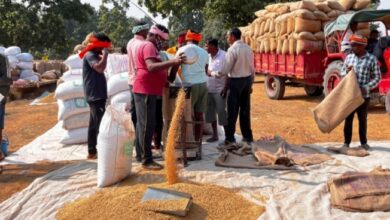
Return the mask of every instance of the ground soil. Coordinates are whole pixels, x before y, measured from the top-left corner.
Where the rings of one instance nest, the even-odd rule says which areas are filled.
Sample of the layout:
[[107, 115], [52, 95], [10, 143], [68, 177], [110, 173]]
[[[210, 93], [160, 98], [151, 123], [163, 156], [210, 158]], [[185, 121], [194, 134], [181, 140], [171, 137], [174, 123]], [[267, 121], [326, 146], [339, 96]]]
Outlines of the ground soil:
[[[287, 87], [284, 100], [271, 100], [266, 97], [262, 77], [257, 77], [252, 96], [252, 107], [251, 111], [252, 119], [252, 127], [255, 140], [265, 135], [273, 135], [277, 134], [285, 138], [288, 142], [296, 144], [327, 142], [343, 142], [342, 125], [329, 134], [322, 134], [317, 127], [315, 123], [310, 109], [314, 108], [321, 101], [323, 97], [308, 97], [302, 87]], [[8, 102], [6, 109], [6, 125], [5, 131], [11, 142], [10, 151], [13, 152], [28, 143], [54, 126], [57, 121], [57, 106], [53, 104], [38, 106], [29, 106], [30, 100]], [[4, 166], [4, 170], [0, 177], [0, 202], [8, 198], [13, 194], [23, 189], [31, 183], [34, 179], [62, 166], [70, 162], [56, 163], [44, 162], [31, 165], [11, 165]], [[368, 136], [369, 140], [390, 140], [390, 117], [385, 111], [384, 106], [377, 106], [370, 109], [368, 118]], [[358, 142], [357, 123], [357, 118], [355, 121], [353, 140]], [[49, 98], [46, 102], [51, 103], [53, 100]], [[237, 128], [239, 134], [239, 126]]]

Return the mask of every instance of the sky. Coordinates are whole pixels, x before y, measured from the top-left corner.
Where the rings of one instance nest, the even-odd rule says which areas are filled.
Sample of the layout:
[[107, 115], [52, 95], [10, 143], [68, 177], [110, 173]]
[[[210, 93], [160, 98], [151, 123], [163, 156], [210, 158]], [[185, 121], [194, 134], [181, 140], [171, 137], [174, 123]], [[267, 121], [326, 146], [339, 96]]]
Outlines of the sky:
[[[128, 15], [132, 17], [141, 18], [145, 17], [145, 14], [139, 9], [132, 4], [131, 4], [130, 8], [128, 12]], [[81, 0], [81, 2], [86, 3], [88, 3], [96, 8], [99, 8], [101, 1], [102, 0]], [[166, 27], [168, 23], [168, 19], [164, 19], [160, 16], [154, 18], [155, 22], [165, 25]], [[142, 7], [144, 11], [148, 13], [152, 18], [153, 16], [152, 14], [148, 12], [147, 8], [143, 7]], [[133, 3], [137, 4], [137, 0], [132, 0]]]

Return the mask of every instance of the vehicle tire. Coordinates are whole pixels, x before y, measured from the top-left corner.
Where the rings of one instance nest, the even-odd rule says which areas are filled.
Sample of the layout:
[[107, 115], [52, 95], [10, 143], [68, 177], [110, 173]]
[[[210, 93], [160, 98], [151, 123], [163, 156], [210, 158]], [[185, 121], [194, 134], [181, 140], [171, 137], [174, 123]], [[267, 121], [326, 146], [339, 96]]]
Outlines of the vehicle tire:
[[271, 99], [278, 100], [283, 98], [285, 91], [285, 80], [279, 77], [270, 75], [266, 75], [265, 78], [264, 84], [265, 86], [266, 95]]
[[314, 86], [304, 85], [304, 89], [307, 95], [310, 96], [321, 96], [323, 93], [323, 87], [318, 86]]
[[388, 92], [387, 93], [387, 94], [385, 98], [385, 105], [386, 111], [390, 116], [390, 91]]
[[344, 63], [340, 60], [336, 60], [336, 61], [331, 62], [326, 69], [325, 72], [323, 79], [323, 92], [326, 97], [338, 84], [341, 80], [341, 76], [340, 76], [343, 64]]

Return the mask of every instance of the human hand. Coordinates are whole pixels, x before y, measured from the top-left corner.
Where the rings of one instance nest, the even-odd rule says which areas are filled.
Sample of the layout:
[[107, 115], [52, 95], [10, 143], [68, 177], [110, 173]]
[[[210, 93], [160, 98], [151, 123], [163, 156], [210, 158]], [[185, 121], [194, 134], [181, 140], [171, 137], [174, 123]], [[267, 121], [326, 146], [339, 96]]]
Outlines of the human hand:
[[222, 98], [226, 98], [227, 96], [228, 89], [226, 86], [221, 92], [220, 94]]
[[362, 87], [360, 87], [361, 92], [363, 97], [365, 97], [367, 95], [367, 91], [366, 88]]
[[102, 51], [103, 56], [107, 56], [109, 53], [109, 49], [108, 48], [104, 48]]

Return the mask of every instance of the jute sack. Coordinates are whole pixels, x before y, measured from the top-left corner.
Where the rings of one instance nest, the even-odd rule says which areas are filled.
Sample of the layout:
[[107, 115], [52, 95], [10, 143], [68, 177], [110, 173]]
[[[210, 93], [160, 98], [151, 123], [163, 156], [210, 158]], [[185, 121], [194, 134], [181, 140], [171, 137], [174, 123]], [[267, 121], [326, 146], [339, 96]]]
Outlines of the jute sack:
[[321, 21], [315, 20], [310, 20], [297, 17], [295, 20], [295, 32], [298, 33], [307, 31], [308, 32], [313, 32], [313, 33], [321, 31]]
[[346, 11], [344, 7], [336, 0], [328, 0], [328, 5], [331, 9], [341, 11]]
[[280, 6], [283, 4], [270, 4], [272, 5], [268, 5], [264, 8], [269, 12], [276, 12], [276, 11], [279, 7]]
[[261, 36], [265, 33], [264, 32], [266, 21], [262, 21], [260, 26], [259, 35], [260, 36]]
[[289, 54], [293, 55], [296, 54], [297, 42], [297, 41], [294, 37], [290, 37], [289, 40]]
[[264, 33], [265, 33], [269, 32], [270, 28], [270, 21], [272, 20], [268, 19], [267, 19], [265, 23], [264, 29]]
[[270, 45], [270, 40], [269, 38], [265, 38], [264, 37], [263, 42], [264, 53], [269, 53], [271, 52]]
[[332, 179], [327, 182], [327, 188], [331, 195], [331, 203], [333, 207], [348, 211], [357, 212], [389, 211], [390, 211], [390, 176], [389, 171], [376, 168], [372, 171], [368, 173], [362, 172], [347, 172], [338, 177]]
[[323, 47], [324, 42], [322, 41], [315, 41], [300, 39], [298, 39], [297, 42], [297, 46], [296, 53], [299, 54], [306, 51], [307, 52], [311, 52], [320, 51], [324, 48]]
[[303, 32], [299, 33], [295, 33], [294, 36], [297, 40], [304, 40], [317, 41], [317, 39], [314, 34], [313, 34], [309, 32]]
[[283, 39], [283, 44], [281, 53], [284, 55], [289, 53], [289, 40], [287, 39]]
[[289, 12], [290, 10], [288, 5], [284, 4], [282, 5], [281, 6], [277, 8], [275, 12], [279, 15], [282, 15]]
[[313, 14], [314, 13], [306, 9], [300, 9], [295, 11], [294, 10], [294, 15], [301, 18], [311, 20], [317, 20], [317, 17]]
[[303, 1], [296, 2], [292, 4], [290, 4], [290, 11], [293, 11], [301, 9], [306, 9], [310, 11], [313, 11], [318, 10], [314, 2], [309, 0], [301, 0]]
[[270, 23], [269, 30], [270, 33], [274, 33], [275, 31], [275, 24], [274, 19], [270, 19]]
[[344, 9], [344, 11], [346, 11], [350, 10], [353, 6], [355, 4], [356, 0], [339, 0], [340, 5], [342, 5]]
[[324, 133], [329, 133], [339, 125], [349, 115], [365, 102], [361, 92], [355, 73], [352, 69], [342, 80], [338, 85], [313, 111], [314, 117], [317, 124], [320, 130]]
[[317, 10], [319, 11], [314, 11], [313, 14], [315, 15], [316, 19], [320, 20], [321, 21], [325, 21], [325, 22], [330, 20], [329, 16], [325, 13], [321, 11]]
[[255, 31], [254, 36], [256, 37], [260, 36], [260, 31], [261, 23], [257, 22], [255, 24]]
[[328, 13], [333, 10], [329, 7], [327, 2], [315, 2], [315, 4], [319, 10], [325, 12], [323, 13]]
[[343, 14], [344, 14], [344, 12], [339, 10], [333, 10], [327, 14], [330, 19], [334, 19]]
[[277, 43], [276, 39], [272, 37], [272, 38], [269, 39], [270, 45], [270, 52], [275, 52], [277, 48]]
[[[260, 45], [259, 50], [260, 53], [264, 53], [265, 52], [264, 47], [264, 42], [262, 41], [260, 41]], [[258, 41], [259, 41], [259, 40], [258, 39]]]
[[318, 32], [314, 34], [314, 36], [316, 39], [316, 40], [320, 41], [324, 41], [325, 40], [325, 36], [324, 32], [320, 31], [322, 32]]
[[280, 24], [279, 29], [280, 27], [280, 35], [284, 35], [287, 34], [287, 19], [283, 19], [285, 20], [281, 20], [279, 24]]
[[370, 5], [371, 1], [369, 0], [356, 0], [356, 1], [352, 8], [353, 10], [358, 11], [356, 10], [361, 10], [366, 8]]
[[277, 39], [277, 47], [276, 52], [277, 54], [281, 54], [282, 52], [284, 39], [280, 37]]
[[289, 34], [294, 32], [295, 30], [295, 18], [291, 13], [287, 20], [287, 33], [289, 33]]
[[258, 10], [260, 11], [256, 11], [255, 14], [257, 17], [262, 18], [267, 12], [267, 10]]

